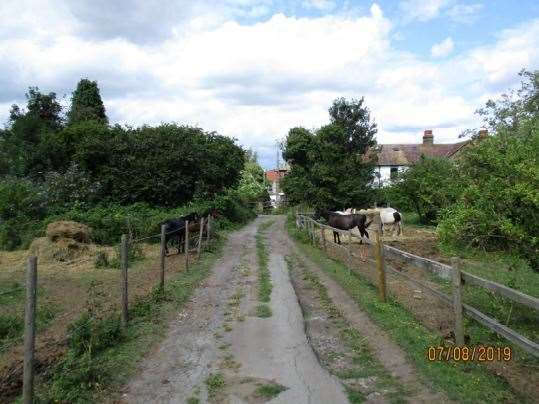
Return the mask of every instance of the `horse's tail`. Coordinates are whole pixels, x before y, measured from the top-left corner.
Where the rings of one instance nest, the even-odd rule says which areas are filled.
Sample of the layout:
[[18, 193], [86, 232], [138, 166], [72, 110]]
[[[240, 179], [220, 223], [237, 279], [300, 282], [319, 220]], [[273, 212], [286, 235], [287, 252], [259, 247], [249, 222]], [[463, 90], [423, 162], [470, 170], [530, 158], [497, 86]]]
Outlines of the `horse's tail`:
[[402, 233], [402, 226], [403, 222], [402, 219], [402, 215], [398, 212], [394, 212], [393, 214], [395, 221], [396, 226], [397, 224], [398, 231], [397, 235], [401, 235]]
[[364, 235], [366, 238], [369, 238], [369, 235], [367, 229], [370, 225], [372, 223], [372, 219], [370, 222], [365, 223], [365, 224], [362, 229], [359, 225], [358, 228], [360, 230], [360, 234], [363, 238]]

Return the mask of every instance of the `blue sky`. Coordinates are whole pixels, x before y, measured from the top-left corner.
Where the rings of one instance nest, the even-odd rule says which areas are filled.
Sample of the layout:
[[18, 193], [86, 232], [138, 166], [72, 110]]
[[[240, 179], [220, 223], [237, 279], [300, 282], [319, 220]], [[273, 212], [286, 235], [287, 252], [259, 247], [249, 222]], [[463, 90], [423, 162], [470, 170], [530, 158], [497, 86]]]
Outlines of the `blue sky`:
[[200, 126], [238, 139], [239, 144], [258, 150], [261, 163], [268, 169], [275, 162], [275, 142], [285, 137], [289, 128], [295, 126], [316, 128], [328, 122], [327, 110], [333, 99], [340, 97], [355, 98], [364, 97], [379, 127], [378, 138], [379, 143], [419, 143], [423, 129], [433, 129], [436, 142], [453, 142], [465, 128], [478, 128], [482, 124], [473, 112], [487, 100], [518, 84], [518, 71], [522, 68], [539, 69], [539, 3], [532, 1], [480, 1], [439, 0], [363, 1], [301, 0], [290, 2], [278, 0], [171, 1], [151, 0], [83, 0], [74, 2], [65, 0], [3, 0], [0, 7], [0, 121], [6, 122], [10, 104], [24, 104], [24, 94], [29, 86], [38, 86], [44, 91], [55, 91], [67, 107], [71, 92], [80, 78], [85, 77], [98, 81], [111, 122], [136, 125], [176, 122]]

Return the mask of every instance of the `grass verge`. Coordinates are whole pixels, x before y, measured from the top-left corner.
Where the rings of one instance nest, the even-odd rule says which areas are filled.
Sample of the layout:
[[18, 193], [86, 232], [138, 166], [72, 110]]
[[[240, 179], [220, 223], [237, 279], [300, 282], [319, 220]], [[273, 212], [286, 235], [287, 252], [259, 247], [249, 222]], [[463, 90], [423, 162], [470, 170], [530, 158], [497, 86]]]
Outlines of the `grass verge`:
[[219, 255], [225, 238], [221, 236], [208, 252], [202, 255], [200, 260], [191, 266], [189, 270], [177, 273], [175, 277], [167, 282], [164, 292], [156, 288], [149, 296], [137, 300], [131, 307], [129, 327], [124, 330], [121, 326], [119, 315], [114, 315], [101, 318], [92, 313], [99, 313], [95, 306], [88, 307], [88, 313], [84, 315], [71, 326], [68, 341], [68, 351], [64, 358], [52, 369], [39, 377], [36, 389], [38, 402], [99, 402], [123, 385], [135, 371], [136, 364], [155, 343], [157, 339], [165, 335], [167, 322], [171, 315], [186, 303], [195, 289], [210, 272], [210, 268]]
[[494, 375], [477, 363], [461, 363], [437, 361], [431, 362], [427, 360], [426, 355], [428, 347], [441, 345], [440, 337], [431, 332], [427, 328], [416, 322], [412, 314], [391, 298], [387, 303], [379, 303], [377, 295], [377, 290], [364, 279], [355, 273], [349, 273], [342, 264], [326, 257], [322, 251], [307, 244], [307, 236], [294, 228], [294, 220], [287, 220], [288, 232], [298, 241], [297, 245], [310, 259], [321, 267], [326, 273], [337, 281], [369, 316], [374, 321], [387, 331], [396, 342], [403, 348], [422, 376], [435, 387], [445, 391], [450, 399], [466, 403], [493, 402], [525, 402], [530, 401], [512, 389], [505, 380]]

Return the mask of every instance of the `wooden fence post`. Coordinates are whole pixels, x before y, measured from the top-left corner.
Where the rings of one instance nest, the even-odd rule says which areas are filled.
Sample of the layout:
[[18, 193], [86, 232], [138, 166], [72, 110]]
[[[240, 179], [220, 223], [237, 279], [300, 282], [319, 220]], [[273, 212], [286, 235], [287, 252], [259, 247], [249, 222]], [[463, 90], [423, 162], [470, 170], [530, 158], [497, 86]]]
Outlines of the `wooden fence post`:
[[375, 241], [376, 243], [374, 247], [376, 256], [377, 269], [379, 274], [379, 294], [381, 302], [386, 302], [386, 289], [385, 266], [384, 253], [383, 242], [381, 238], [380, 231], [381, 219], [379, 214], [375, 214], [373, 221], [373, 224], [376, 230], [375, 233]]
[[456, 345], [460, 346], [464, 345], [464, 335], [463, 316], [462, 293], [462, 283], [461, 272], [457, 258], [453, 257], [451, 260], [452, 267], [453, 299], [453, 305], [455, 320], [455, 330], [454, 332]]
[[124, 233], [121, 237], [121, 295], [122, 317], [122, 323], [125, 328], [128, 323], [128, 244], [127, 237]]
[[201, 250], [203, 239], [204, 221], [204, 217], [201, 217], [200, 220], [199, 232], [199, 236], [197, 250], [197, 260], [200, 258]]
[[322, 241], [323, 249], [326, 253], [327, 251], [326, 241], [325, 232], [325, 228], [324, 226], [320, 226], [321, 232]]
[[164, 291], [165, 279], [165, 263], [166, 241], [166, 230], [167, 226], [162, 224], [161, 229], [161, 235], [160, 256], [160, 289]]
[[28, 258], [26, 278], [26, 300], [25, 317], [24, 340], [24, 353], [23, 376], [23, 404], [31, 404], [33, 400], [34, 358], [35, 338], [35, 319], [36, 309], [37, 287], [37, 257], [33, 256]]
[[185, 243], [184, 247], [185, 251], [185, 265], [187, 271], [189, 268], [189, 222], [187, 219], [185, 222]]
[[206, 229], [207, 235], [206, 239], [207, 239], [206, 243], [206, 247], [208, 247], [210, 243], [210, 236], [211, 224], [211, 220], [212, 216], [210, 215], [208, 215], [207, 220]]
[[352, 233], [350, 229], [348, 231], [348, 241], [347, 250], [348, 268], [349, 272], [351, 271], [352, 261], [351, 242], [352, 244]]

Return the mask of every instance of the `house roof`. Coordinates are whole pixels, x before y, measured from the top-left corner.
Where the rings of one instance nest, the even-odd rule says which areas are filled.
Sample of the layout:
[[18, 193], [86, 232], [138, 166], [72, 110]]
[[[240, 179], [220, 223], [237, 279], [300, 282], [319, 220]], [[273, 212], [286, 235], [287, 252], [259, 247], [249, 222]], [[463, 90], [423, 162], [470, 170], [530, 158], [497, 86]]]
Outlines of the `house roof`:
[[422, 155], [429, 157], [450, 158], [464, 146], [469, 143], [469, 140], [452, 144], [385, 144], [379, 145], [379, 149], [377, 153], [378, 160], [377, 165], [382, 166], [409, 166], [414, 164], [420, 159]]
[[287, 174], [288, 170], [284, 169], [272, 169], [274, 170], [269, 170], [265, 173], [267, 181], [273, 182], [277, 181], [281, 178], [285, 176]]

